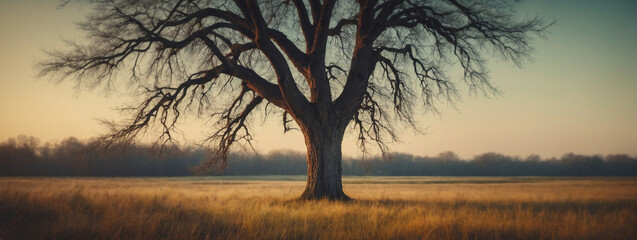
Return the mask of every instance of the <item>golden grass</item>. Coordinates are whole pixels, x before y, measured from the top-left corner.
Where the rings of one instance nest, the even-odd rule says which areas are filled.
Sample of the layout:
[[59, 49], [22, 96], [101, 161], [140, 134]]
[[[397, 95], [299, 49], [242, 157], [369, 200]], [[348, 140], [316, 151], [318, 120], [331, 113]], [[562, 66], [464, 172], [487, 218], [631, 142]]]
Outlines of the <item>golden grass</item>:
[[243, 181], [236, 178], [107, 178], [103, 179], [81, 178], [0, 178], [0, 239], [637, 239], [637, 181], [633, 178], [556, 179], [552, 178], [473, 178], [379, 177], [345, 178], [345, 192], [357, 200], [345, 203], [324, 201], [312, 202], [293, 201], [303, 191], [304, 181], [274, 181], [276, 176], [264, 181]]

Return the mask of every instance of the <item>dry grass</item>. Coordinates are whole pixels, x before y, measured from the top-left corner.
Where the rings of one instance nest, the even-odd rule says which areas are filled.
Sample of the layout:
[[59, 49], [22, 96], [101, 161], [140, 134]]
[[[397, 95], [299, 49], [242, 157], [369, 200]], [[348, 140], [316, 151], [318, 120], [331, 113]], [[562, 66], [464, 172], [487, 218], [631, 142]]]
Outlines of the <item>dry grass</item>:
[[292, 200], [303, 191], [303, 181], [270, 181], [278, 179], [300, 179], [296, 177], [277, 178], [273, 177], [264, 181], [229, 178], [126, 178], [104, 179], [80, 178], [0, 178], [0, 239], [637, 239], [637, 181], [633, 178], [557, 179], [551, 178], [345, 178], [345, 191], [356, 200], [344, 203], [322, 201], [316, 202], [301, 202]]

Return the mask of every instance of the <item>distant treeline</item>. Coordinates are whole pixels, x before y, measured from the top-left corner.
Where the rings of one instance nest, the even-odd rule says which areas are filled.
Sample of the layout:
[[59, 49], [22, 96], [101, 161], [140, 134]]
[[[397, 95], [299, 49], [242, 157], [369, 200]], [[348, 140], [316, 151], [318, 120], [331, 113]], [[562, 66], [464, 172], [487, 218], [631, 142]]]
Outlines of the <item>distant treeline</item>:
[[[198, 148], [181, 148], [167, 147], [158, 155], [157, 150], [145, 145], [132, 145], [109, 151], [93, 151], [94, 142], [84, 142], [71, 137], [57, 144], [40, 144], [36, 138], [20, 136], [9, 140], [0, 144], [0, 176], [96, 176], [100, 177], [115, 176], [188, 176], [195, 175], [194, 169], [207, 158], [207, 152]], [[598, 155], [590, 156], [571, 154], [566, 154], [559, 158], [542, 159], [535, 154], [524, 158], [507, 156], [496, 153], [487, 153], [478, 155], [471, 159], [462, 159], [452, 152], [445, 152], [433, 157], [423, 157], [400, 153], [396, 153], [389, 160], [376, 157], [363, 160], [345, 157], [343, 161], [343, 175], [417, 176], [637, 176], [637, 158], [624, 154], [602, 156]], [[223, 172], [211, 171], [203, 174], [210, 175], [306, 175], [305, 154], [291, 151], [274, 151], [267, 154], [230, 154], [227, 167]]]

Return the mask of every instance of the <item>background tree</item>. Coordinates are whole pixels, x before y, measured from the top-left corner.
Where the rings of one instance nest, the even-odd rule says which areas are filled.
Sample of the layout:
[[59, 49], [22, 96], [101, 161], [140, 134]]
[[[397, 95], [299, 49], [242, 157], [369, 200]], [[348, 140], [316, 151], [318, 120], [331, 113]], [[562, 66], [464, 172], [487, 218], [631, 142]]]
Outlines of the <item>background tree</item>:
[[457, 92], [453, 81], [444, 73], [453, 63], [463, 70], [462, 80], [474, 91], [487, 94], [497, 92], [488, 80], [483, 52], [493, 53], [518, 65], [530, 51], [529, 33], [542, 33], [547, 25], [536, 19], [518, 20], [511, 1], [474, 1], [380, 0], [376, 1], [294, 0], [275, 1], [239, 0], [233, 1], [203, 0], [93, 0], [94, 10], [79, 27], [88, 35], [85, 43], [69, 43], [71, 50], [50, 52], [50, 58], [40, 63], [41, 75], [56, 74], [62, 78], [77, 79], [81, 86], [111, 85], [118, 72], [128, 74], [133, 84], [143, 90], [138, 104], [126, 109], [133, 117], [123, 124], [110, 123], [113, 131], [102, 139], [106, 144], [132, 141], [154, 123], [159, 123], [163, 131], [156, 141], [162, 145], [172, 141], [175, 127], [184, 112], [214, 118], [214, 133], [205, 141], [215, 148], [214, 154], [205, 166], [224, 166], [231, 146], [238, 142], [249, 145], [252, 139], [249, 130], [250, 116], [258, 110], [266, 111], [266, 116], [280, 114], [285, 132], [295, 123], [304, 136], [307, 149], [307, 185], [301, 199], [349, 199], [343, 192], [341, 179], [342, 163], [341, 144], [348, 125], [358, 136], [359, 146], [365, 151], [368, 141], [376, 144], [384, 152], [388, 151], [385, 142], [397, 139], [392, 126], [398, 122], [414, 127], [413, 114], [414, 106], [423, 106], [428, 110], [435, 110], [436, 102], [457, 99]]

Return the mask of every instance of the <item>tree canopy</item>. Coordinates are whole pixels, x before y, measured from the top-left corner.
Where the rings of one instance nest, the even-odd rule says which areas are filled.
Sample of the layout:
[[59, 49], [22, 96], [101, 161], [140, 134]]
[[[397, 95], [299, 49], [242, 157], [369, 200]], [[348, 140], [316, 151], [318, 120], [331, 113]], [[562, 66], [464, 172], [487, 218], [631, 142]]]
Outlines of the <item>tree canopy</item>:
[[[260, 110], [266, 112], [266, 116], [279, 115], [285, 132], [295, 127], [292, 122], [303, 132], [308, 150], [308, 169], [339, 169], [341, 162], [341, 144], [344, 132], [348, 126], [357, 134], [360, 147], [364, 150], [368, 141], [376, 143], [383, 152], [387, 151], [386, 141], [395, 140], [394, 124], [400, 122], [415, 127], [414, 110], [417, 105], [433, 111], [438, 101], [453, 101], [458, 97], [457, 82], [465, 82], [473, 92], [493, 93], [497, 90], [488, 81], [485, 52], [519, 64], [531, 53], [530, 33], [542, 34], [548, 25], [537, 18], [521, 19], [516, 15], [514, 1], [498, 0], [481, 1], [377, 0], [361, 1], [311, 0], [260, 1], [256, 0], [95, 0], [90, 2], [95, 8], [79, 26], [87, 35], [85, 42], [70, 42], [71, 49], [50, 52], [50, 58], [40, 63], [41, 75], [56, 74], [62, 78], [78, 79], [81, 86], [110, 85], [121, 74], [127, 74], [132, 84], [142, 90], [137, 104], [127, 108], [132, 117], [123, 123], [111, 123], [113, 130], [102, 139], [107, 143], [131, 141], [156, 123], [163, 129], [157, 140], [162, 145], [171, 141], [179, 119], [186, 112], [212, 119], [214, 131], [207, 140], [216, 150], [210, 162], [224, 165], [231, 146], [237, 142], [250, 143], [252, 139], [249, 126], [251, 115]], [[448, 72], [452, 64], [462, 69], [462, 80], [450, 79]]]

